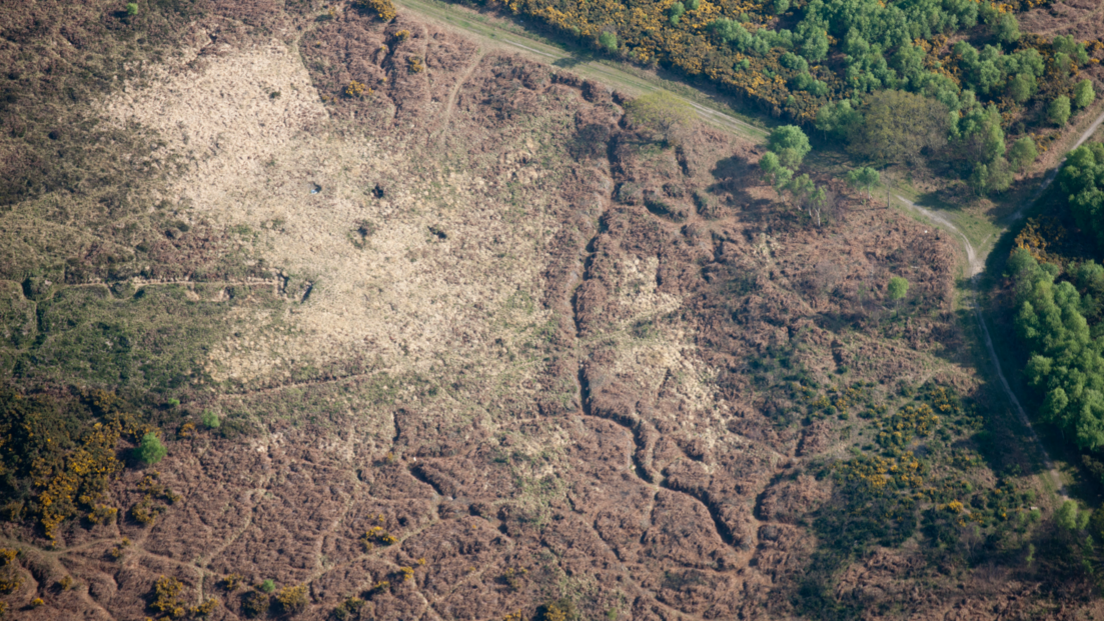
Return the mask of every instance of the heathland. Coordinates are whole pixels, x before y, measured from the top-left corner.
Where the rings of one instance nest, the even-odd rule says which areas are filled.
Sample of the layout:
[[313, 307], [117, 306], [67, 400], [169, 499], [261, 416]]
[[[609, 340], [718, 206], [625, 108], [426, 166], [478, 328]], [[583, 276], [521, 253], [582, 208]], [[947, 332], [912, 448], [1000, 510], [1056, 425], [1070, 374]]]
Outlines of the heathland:
[[0, 8], [0, 547], [0, 615], [20, 619], [619, 619], [1080, 618], [1099, 613], [1104, 534], [1104, 318], [1102, 88], [1104, 44], [1099, 7], [1060, 2], [870, 1], [584, 3], [535, 1], [462, 5], [423, 0], [86, 1], [18, 3]]

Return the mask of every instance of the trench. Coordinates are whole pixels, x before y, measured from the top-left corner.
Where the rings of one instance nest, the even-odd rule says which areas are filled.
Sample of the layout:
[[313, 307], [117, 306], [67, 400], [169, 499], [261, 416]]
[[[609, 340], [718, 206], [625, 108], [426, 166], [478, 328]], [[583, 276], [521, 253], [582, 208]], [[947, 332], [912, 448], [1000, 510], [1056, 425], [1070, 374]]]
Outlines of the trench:
[[[695, 493], [669, 484], [660, 471], [654, 474], [647, 468], [649, 445], [646, 435], [647, 423], [643, 420], [629, 416], [619, 416], [595, 411], [591, 397], [591, 389], [584, 366], [585, 354], [580, 344], [583, 330], [580, 309], [579, 291], [588, 278], [597, 253], [596, 248], [601, 229], [599, 229], [583, 247], [566, 287], [567, 291], [564, 303], [565, 310], [570, 312], [575, 330], [574, 346], [577, 370], [574, 378], [579, 415], [610, 420], [629, 433], [634, 447], [629, 457], [632, 471], [641, 483], [656, 491], [662, 489], [686, 495], [703, 505], [711, 519], [715, 533], [724, 544], [738, 551], [742, 547], [727, 524], [721, 519], [719, 506], [708, 498], [708, 493]], [[599, 219], [608, 213], [608, 205], [613, 199], [612, 194], [607, 199], [607, 208]], [[612, 169], [613, 160], [609, 157], [608, 161]]]

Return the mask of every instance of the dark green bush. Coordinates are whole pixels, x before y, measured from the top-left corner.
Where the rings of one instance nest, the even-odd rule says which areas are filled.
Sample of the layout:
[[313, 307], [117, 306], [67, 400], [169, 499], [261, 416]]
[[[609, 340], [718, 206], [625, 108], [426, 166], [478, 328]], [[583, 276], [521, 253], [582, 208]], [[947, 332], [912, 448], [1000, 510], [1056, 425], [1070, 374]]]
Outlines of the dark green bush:
[[154, 465], [161, 461], [167, 454], [167, 450], [164, 446], [159, 438], [152, 432], [148, 432], [142, 438], [136, 451], [136, 455], [138, 460], [145, 465]]

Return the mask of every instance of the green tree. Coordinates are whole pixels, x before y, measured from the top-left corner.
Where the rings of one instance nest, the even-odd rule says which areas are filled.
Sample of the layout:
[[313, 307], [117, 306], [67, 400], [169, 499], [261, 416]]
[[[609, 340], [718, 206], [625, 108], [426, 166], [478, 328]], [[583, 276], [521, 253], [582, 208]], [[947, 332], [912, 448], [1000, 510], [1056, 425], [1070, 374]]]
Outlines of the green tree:
[[877, 170], [869, 167], [860, 167], [860, 168], [849, 171], [846, 177], [846, 181], [849, 187], [861, 191], [865, 194], [864, 201], [870, 198], [871, 189], [878, 184], [880, 180], [880, 176]]
[[903, 163], [917, 159], [924, 150], [937, 149], [945, 144], [950, 126], [950, 111], [944, 103], [920, 95], [896, 90], [885, 90], [869, 96], [863, 111], [863, 120], [852, 133], [850, 149], [855, 153], [873, 160], [886, 163]]
[[691, 11], [695, 11], [699, 8], [700, 4], [700, 0], [687, 0], [685, 4], [687, 10]]
[[1012, 43], [1019, 40], [1021, 35], [1017, 18], [1011, 13], [1001, 13], [994, 25], [994, 34], [1003, 42], [1008, 43]]
[[221, 422], [219, 417], [213, 410], [205, 410], [202, 414], [202, 423], [209, 429], [216, 429], [220, 427]]
[[599, 44], [609, 52], [614, 54], [618, 49], [618, 42], [616, 34], [608, 31], [604, 31], [599, 36]]
[[685, 11], [685, 7], [682, 2], [676, 2], [669, 7], [669, 20], [672, 26], [677, 26], [681, 18]]
[[1013, 80], [1009, 83], [1009, 93], [1016, 102], [1022, 103], [1028, 100], [1037, 90], [1037, 81], [1035, 77], [1031, 72], [1017, 74]]
[[163, 445], [159, 438], [152, 432], [147, 432], [142, 438], [137, 448], [136, 455], [139, 461], [146, 465], [153, 465], [158, 463], [167, 455], [167, 450]]
[[1092, 512], [1088, 510], [1081, 511], [1075, 501], [1066, 499], [1055, 514], [1055, 520], [1058, 526], [1066, 530], [1084, 530], [1087, 526]]
[[665, 143], [670, 144], [677, 142], [682, 132], [690, 126], [694, 118], [693, 112], [681, 99], [665, 91], [659, 91], [636, 98], [625, 104], [626, 114], [632, 123], [648, 129], [658, 134]]
[[1058, 177], [1059, 186], [1068, 199], [1070, 210], [1078, 226], [1083, 230], [1091, 232], [1095, 237], [1098, 248], [1104, 248], [1104, 143], [1090, 143], [1074, 150], [1067, 156], [1066, 163], [1062, 168]]
[[1095, 99], [1095, 94], [1091, 80], [1086, 79], [1077, 83], [1074, 89], [1074, 96], [1073, 101], [1077, 108], [1082, 109], [1088, 107]]
[[815, 123], [817, 129], [838, 138], [847, 138], [862, 120], [862, 116], [852, 105], [851, 100], [843, 100], [826, 104], [818, 110]]
[[139, 11], [139, 7], [137, 3], [127, 3], [125, 9], [128, 17], [133, 17], [137, 15]]
[[1052, 101], [1048, 108], [1048, 119], [1057, 125], [1062, 126], [1066, 125], [1071, 113], [1071, 103], [1069, 98], [1063, 95], [1059, 95], [1056, 99]]
[[890, 279], [887, 286], [887, 294], [890, 300], [895, 301], [898, 311], [900, 300], [906, 296], [909, 286], [908, 282], [904, 277], [896, 276]]
[[1038, 154], [1034, 140], [1029, 136], [1024, 136], [1014, 142], [1009, 152], [1009, 158], [1012, 165], [1021, 172], [1037, 158]]
[[764, 174], [764, 179], [780, 192], [784, 189], [789, 187], [790, 183], [793, 178], [793, 171], [781, 165], [778, 155], [773, 152], [767, 152], [761, 158], [759, 162], [760, 167]]
[[775, 128], [770, 135], [768, 142], [768, 149], [776, 154], [782, 166], [796, 169], [811, 149], [810, 144], [807, 137], [799, 127], [792, 125], [786, 125]]

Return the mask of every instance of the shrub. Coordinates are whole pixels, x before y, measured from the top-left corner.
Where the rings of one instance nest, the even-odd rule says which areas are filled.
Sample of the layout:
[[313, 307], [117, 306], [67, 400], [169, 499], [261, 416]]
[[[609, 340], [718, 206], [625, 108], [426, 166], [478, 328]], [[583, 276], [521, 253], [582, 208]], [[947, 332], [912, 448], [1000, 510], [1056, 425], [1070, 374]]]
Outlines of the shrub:
[[101, 504], [97, 504], [94, 510], [88, 516], [88, 520], [94, 524], [103, 525], [115, 522], [118, 511], [117, 508]]
[[351, 616], [355, 614], [359, 615], [359, 611], [365, 603], [365, 600], [355, 596], [350, 596], [343, 601], [339, 606], [334, 609], [333, 615], [339, 621], [343, 621]]
[[349, 97], [362, 97], [366, 92], [370, 92], [370, 89], [366, 89], [365, 85], [355, 80], [351, 80], [344, 90], [345, 95]]
[[1048, 119], [1057, 125], [1062, 126], [1066, 125], [1071, 113], [1071, 103], [1068, 97], [1062, 95], [1052, 101], [1048, 108]]
[[153, 600], [150, 604], [150, 608], [175, 618], [184, 616], [186, 608], [182, 597], [184, 586], [181, 581], [173, 577], [161, 576], [154, 585]]
[[408, 59], [408, 65], [410, 72], [415, 73], [419, 73], [425, 70], [425, 66], [423, 60], [420, 56], [413, 56]]
[[398, 15], [391, 0], [360, 0], [357, 5], [360, 9], [370, 12], [375, 13], [382, 21], [387, 22], [392, 20]]
[[218, 598], [212, 597], [205, 600], [203, 603], [191, 608], [189, 611], [192, 616], [206, 618], [217, 608], [219, 602]]
[[232, 592], [240, 588], [243, 582], [243, 577], [239, 574], [233, 573], [224, 577], [221, 582], [222, 588], [229, 592]]
[[890, 279], [887, 286], [887, 294], [890, 299], [896, 302], [899, 309], [899, 301], [904, 298], [907, 293], [909, 285], [908, 281], [904, 277], [895, 276]]
[[276, 596], [276, 599], [279, 604], [282, 611], [286, 614], [296, 614], [305, 610], [308, 603], [307, 592], [307, 585], [303, 585], [283, 587]]
[[260, 592], [252, 591], [243, 596], [242, 601], [242, 608], [244, 615], [248, 618], [255, 618], [264, 614], [268, 609], [270, 605], [270, 599], [268, 595]]
[[159, 438], [152, 432], [147, 432], [142, 438], [136, 451], [137, 459], [145, 465], [154, 465], [161, 461], [167, 454], [167, 450], [163, 445]]
[[209, 429], [216, 429], [220, 427], [221, 422], [219, 417], [213, 410], [205, 410], [202, 414], [202, 421], [205, 427]]

